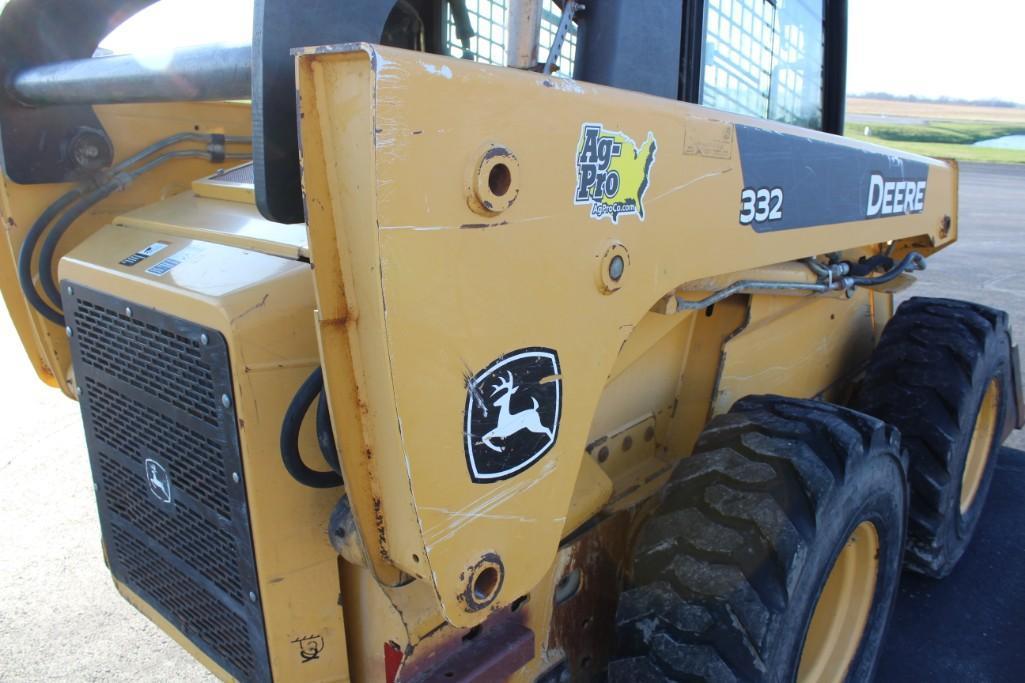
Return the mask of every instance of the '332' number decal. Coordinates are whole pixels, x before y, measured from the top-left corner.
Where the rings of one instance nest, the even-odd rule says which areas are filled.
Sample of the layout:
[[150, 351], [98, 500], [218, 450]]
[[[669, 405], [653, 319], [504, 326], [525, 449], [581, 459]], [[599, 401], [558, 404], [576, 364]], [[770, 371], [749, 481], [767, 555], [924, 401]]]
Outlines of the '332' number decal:
[[783, 207], [784, 195], [782, 188], [745, 188], [741, 194], [741, 208], [739, 216], [739, 220], [742, 225], [782, 220], [783, 216], [782, 211]]

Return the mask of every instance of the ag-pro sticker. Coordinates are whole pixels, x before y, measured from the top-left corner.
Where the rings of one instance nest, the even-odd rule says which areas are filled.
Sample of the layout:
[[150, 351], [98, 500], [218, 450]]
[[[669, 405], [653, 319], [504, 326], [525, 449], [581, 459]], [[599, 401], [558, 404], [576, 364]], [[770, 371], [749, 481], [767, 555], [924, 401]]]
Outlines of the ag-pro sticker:
[[650, 174], [655, 160], [657, 145], [654, 135], [649, 131], [643, 144], [638, 147], [634, 141], [622, 132], [608, 130], [598, 123], [583, 123], [576, 155], [577, 180], [574, 201], [575, 205], [586, 205], [590, 207], [590, 216], [597, 220], [608, 218], [614, 223], [618, 222], [620, 216], [634, 215], [643, 221], [645, 217], [643, 199], [650, 183]]

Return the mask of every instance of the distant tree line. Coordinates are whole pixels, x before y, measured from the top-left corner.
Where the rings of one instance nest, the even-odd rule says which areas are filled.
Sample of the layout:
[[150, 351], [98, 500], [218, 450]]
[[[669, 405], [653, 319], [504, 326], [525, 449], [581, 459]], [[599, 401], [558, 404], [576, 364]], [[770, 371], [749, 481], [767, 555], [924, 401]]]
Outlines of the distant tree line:
[[1014, 108], [1022, 108], [1023, 105], [1015, 102], [993, 98], [989, 99], [974, 99], [957, 98], [945, 96], [937, 98], [933, 98], [910, 95], [906, 96], [880, 92], [867, 92], [858, 94], [850, 94], [849, 97], [894, 101], [935, 104], [965, 105], [987, 107]]

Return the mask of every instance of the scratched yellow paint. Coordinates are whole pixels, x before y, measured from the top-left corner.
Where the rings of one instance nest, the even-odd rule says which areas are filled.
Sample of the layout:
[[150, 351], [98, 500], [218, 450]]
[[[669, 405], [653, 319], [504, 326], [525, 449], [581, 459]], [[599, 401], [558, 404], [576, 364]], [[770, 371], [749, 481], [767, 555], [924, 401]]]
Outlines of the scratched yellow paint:
[[[242, 432], [259, 574], [263, 589], [272, 663], [282, 679], [347, 677], [336, 558], [326, 541], [327, 514], [341, 492], [308, 491], [282, 475], [275, 435], [291, 387], [319, 360], [323, 366], [347, 484], [370, 574], [342, 582], [359, 606], [347, 618], [351, 633], [384, 604], [395, 609], [352, 648], [378, 669], [381, 639], [412, 643], [443, 620], [466, 628], [530, 591], [549, 601], [559, 543], [623, 485], [616, 473], [642, 471], [618, 452], [600, 472], [586, 450], [605, 435], [643, 439], [650, 425], [659, 436], [634, 452], [663, 463], [686, 453], [667, 449], [692, 439], [711, 406], [722, 411], [739, 394], [770, 390], [807, 396], [822, 391], [861, 360], [891, 310], [889, 297], [809, 300], [762, 297], [722, 303], [711, 318], [700, 312], [670, 317], [657, 305], [687, 282], [728, 282], [729, 275], [837, 250], [873, 251], [890, 239], [903, 249], [938, 250], [956, 239], [956, 223], [944, 230], [943, 216], [956, 216], [956, 183], [950, 164], [929, 161], [930, 200], [923, 214], [760, 235], [737, 223], [742, 177], [733, 126], [740, 121], [783, 132], [789, 129], [677, 102], [435, 56], [364, 45], [309, 51], [298, 63], [309, 251], [292, 226], [275, 238], [250, 207], [226, 207], [227, 195], [193, 197], [191, 181], [212, 171], [204, 162], [170, 167], [98, 207], [68, 237], [62, 273], [188, 319], [226, 330], [245, 421]], [[518, 476], [485, 485], [472, 482], [467, 471], [464, 425], [467, 379], [509, 351], [536, 346], [558, 350], [564, 396], [558, 439], [550, 452]], [[63, 332], [27, 311], [12, 275], [14, 254], [33, 216], [63, 188], [17, 186], [2, 180], [0, 208], [9, 222], [0, 286], [40, 374], [71, 393]], [[246, 132], [249, 110], [237, 105], [194, 105], [99, 109], [121, 152], [198, 121], [203, 129]], [[161, 287], [118, 271], [113, 255], [142, 247], [156, 235], [174, 242], [202, 239], [205, 233], [219, 257], [202, 268], [183, 267]], [[483, 151], [500, 146], [516, 156], [515, 203], [485, 220], [470, 201]], [[637, 211], [595, 215], [590, 194], [578, 199], [583, 132], [590, 123], [621, 149], [603, 168], [619, 178], [597, 201], [604, 206], [636, 204]], [[465, 599], [478, 561], [489, 554], [501, 558], [502, 574], [494, 603], [474, 612]], [[311, 623], [334, 644], [323, 671], [297, 667], [292, 640]], [[604, 257], [614, 246], [628, 256], [620, 289], [602, 287]], [[245, 222], [245, 231], [218, 230], [215, 222]], [[311, 256], [313, 275], [296, 258]], [[717, 377], [724, 340], [727, 356]]]
[[[343, 467], [369, 560], [377, 573], [394, 566], [433, 585], [446, 620], [467, 627], [532, 589], [549, 570], [562, 534], [593, 418], [621, 348], [648, 310], [677, 287], [689, 281], [907, 237], [938, 247], [953, 240], [957, 229], [939, 236], [943, 215], [952, 215], [955, 177], [949, 164], [929, 161], [930, 203], [922, 214], [858, 223], [758, 234], [736, 221], [742, 183], [735, 137], [722, 132], [741, 118], [691, 105], [581, 83], [557, 84], [542, 75], [482, 66], [443, 57], [362, 45], [301, 54], [298, 69], [311, 252], [317, 281], [321, 344], [333, 414], [342, 416]], [[463, 430], [467, 379], [512, 350], [540, 346], [558, 350], [564, 391], [562, 417], [556, 446], [533, 466], [508, 480], [474, 484], [468, 474]], [[643, 198], [644, 214], [603, 221], [575, 201], [582, 127], [590, 122], [640, 141], [637, 156], [655, 149]], [[470, 201], [483, 149], [505, 147], [517, 158], [516, 201], [505, 211], [484, 222]], [[478, 562], [485, 556], [499, 556], [504, 570], [496, 601], [475, 612], [465, 600]], [[611, 295], [600, 287], [602, 258], [612, 244], [622, 245], [630, 256], [620, 289]], [[693, 127], [698, 135], [715, 135], [715, 144], [699, 145], [686, 134]], [[781, 124], [758, 122], [764, 128], [787, 131]], [[622, 169], [634, 183], [638, 166]], [[806, 137], [837, 140], [804, 130]]]

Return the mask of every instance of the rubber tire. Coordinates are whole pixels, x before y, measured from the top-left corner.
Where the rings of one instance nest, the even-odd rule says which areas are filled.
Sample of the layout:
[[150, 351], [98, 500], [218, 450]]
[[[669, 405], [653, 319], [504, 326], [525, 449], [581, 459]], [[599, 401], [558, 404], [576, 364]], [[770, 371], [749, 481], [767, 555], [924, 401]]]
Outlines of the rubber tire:
[[657, 511], [641, 528], [634, 553], [630, 587], [621, 594], [616, 617], [617, 654], [608, 667], [609, 681], [794, 681], [805, 636], [821, 591], [835, 559], [860, 521], [871, 520], [879, 533], [880, 561], [875, 593], [860, 646], [848, 670], [849, 681], [871, 680], [880, 644], [895, 600], [905, 539], [908, 489], [897, 430], [881, 421], [832, 404], [772, 396], [744, 397], [725, 415], [713, 419], [699, 438], [694, 455], [681, 461], [665, 488]]
[[[909, 474], [911, 501], [906, 562], [909, 569], [939, 579], [952, 571], [968, 545], [980, 518], [992, 480], [1006, 415], [1006, 401], [1012, 394], [1007, 313], [969, 302], [921, 297], [905, 301], [885, 328], [851, 406], [897, 426], [910, 457]], [[996, 429], [987, 464], [972, 505], [962, 515], [960, 505], [962, 476], [977, 416], [986, 390], [993, 377], [998, 379], [1000, 395]]]

